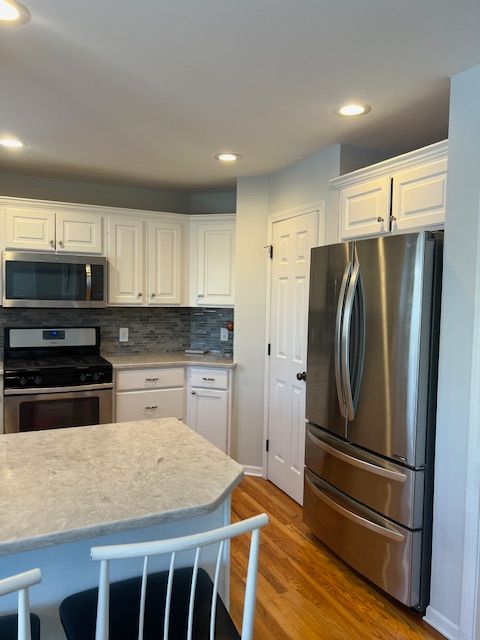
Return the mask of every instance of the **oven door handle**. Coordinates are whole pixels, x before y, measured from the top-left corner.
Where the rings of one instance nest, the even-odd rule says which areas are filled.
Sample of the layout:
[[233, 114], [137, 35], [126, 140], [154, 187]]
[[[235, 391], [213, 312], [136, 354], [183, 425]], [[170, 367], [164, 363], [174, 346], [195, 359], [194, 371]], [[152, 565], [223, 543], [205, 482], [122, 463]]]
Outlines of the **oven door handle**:
[[113, 389], [113, 383], [99, 383], [99, 384], [57, 387], [37, 388], [12, 388], [4, 390], [4, 396], [15, 396], [32, 395], [30, 396], [61, 393], [84, 392], [103, 390], [109, 390]]

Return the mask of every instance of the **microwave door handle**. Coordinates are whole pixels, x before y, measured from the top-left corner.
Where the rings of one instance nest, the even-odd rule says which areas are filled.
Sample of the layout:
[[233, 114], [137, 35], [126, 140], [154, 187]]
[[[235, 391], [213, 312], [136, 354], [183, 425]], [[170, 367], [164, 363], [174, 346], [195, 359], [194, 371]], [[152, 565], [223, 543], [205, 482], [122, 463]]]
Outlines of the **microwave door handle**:
[[342, 324], [346, 289], [349, 281], [352, 268], [351, 261], [346, 266], [343, 276], [338, 300], [337, 307], [335, 330], [335, 349], [334, 353], [335, 373], [335, 378], [337, 394], [341, 415], [346, 418], [346, 416], [344, 392], [342, 388], [341, 359], [341, 346]]
[[356, 258], [353, 268], [345, 300], [344, 317], [341, 333], [341, 350], [342, 372], [342, 385], [344, 390], [347, 415], [348, 420], [353, 420], [355, 416], [355, 410], [352, 391], [349, 353], [350, 351], [350, 332], [355, 295], [358, 284], [360, 273], [360, 264]]
[[92, 274], [91, 265], [89, 264], [85, 264], [85, 269], [86, 291], [86, 301], [91, 301], [92, 285]]

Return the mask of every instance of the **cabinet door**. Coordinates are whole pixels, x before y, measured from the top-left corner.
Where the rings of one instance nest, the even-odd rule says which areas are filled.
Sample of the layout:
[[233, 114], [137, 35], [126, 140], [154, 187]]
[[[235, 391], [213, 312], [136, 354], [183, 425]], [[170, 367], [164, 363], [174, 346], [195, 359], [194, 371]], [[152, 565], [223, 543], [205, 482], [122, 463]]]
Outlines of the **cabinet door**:
[[388, 232], [390, 228], [389, 218], [390, 214], [391, 183], [390, 177], [385, 177], [344, 188], [340, 192], [340, 240], [378, 235]]
[[74, 211], [76, 212], [57, 212], [56, 217], [56, 245], [57, 251], [61, 251], [77, 253], [101, 254], [103, 251], [103, 220], [101, 215], [90, 214]]
[[207, 440], [211, 442], [224, 452], [227, 452], [228, 414], [228, 391], [192, 388], [189, 394], [188, 421], [188, 425]]
[[5, 245], [7, 249], [21, 249], [47, 251], [55, 251], [55, 212], [21, 207], [23, 208], [6, 208], [6, 214]]
[[184, 414], [184, 388], [178, 388], [176, 389], [162, 389], [150, 391], [146, 391], [124, 392], [116, 394], [116, 421], [118, 422], [175, 417], [182, 421]]
[[177, 305], [181, 303], [182, 295], [181, 287], [182, 263], [183, 259], [182, 250], [182, 225], [178, 223], [158, 222], [148, 223], [149, 251], [149, 305]]
[[143, 257], [144, 253], [143, 238], [143, 220], [120, 217], [110, 217], [108, 225], [109, 298], [109, 304], [142, 305], [144, 301], [144, 266]]
[[435, 162], [406, 171], [393, 174], [392, 231], [403, 231], [442, 225], [445, 219], [446, 195], [447, 159], [442, 159]]
[[198, 230], [197, 279], [197, 304], [210, 306], [227, 305], [234, 305], [234, 269], [235, 233], [234, 222], [228, 222], [217, 225], [199, 225]]

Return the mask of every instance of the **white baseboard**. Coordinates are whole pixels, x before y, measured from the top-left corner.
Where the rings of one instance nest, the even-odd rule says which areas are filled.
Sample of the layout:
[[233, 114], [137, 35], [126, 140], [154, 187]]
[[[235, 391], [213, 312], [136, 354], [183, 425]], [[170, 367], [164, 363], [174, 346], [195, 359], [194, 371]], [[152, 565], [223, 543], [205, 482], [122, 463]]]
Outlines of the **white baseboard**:
[[243, 467], [245, 475], [250, 476], [263, 477], [263, 470], [262, 466], [244, 465], [243, 466]]
[[460, 630], [459, 626], [453, 623], [442, 614], [430, 606], [428, 606], [424, 618], [423, 618], [425, 622], [437, 630], [449, 640], [460, 640]]

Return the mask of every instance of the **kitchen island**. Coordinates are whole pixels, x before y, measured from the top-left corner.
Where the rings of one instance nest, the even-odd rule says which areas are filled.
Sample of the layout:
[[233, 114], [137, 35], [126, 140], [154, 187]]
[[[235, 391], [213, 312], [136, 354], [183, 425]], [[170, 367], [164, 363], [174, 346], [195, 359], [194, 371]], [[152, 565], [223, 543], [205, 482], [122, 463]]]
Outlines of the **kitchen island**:
[[[42, 638], [56, 639], [64, 637], [59, 624], [57, 609], [61, 600], [68, 594], [97, 585], [99, 566], [89, 558], [90, 546], [158, 539], [189, 534], [230, 523], [230, 493], [242, 477], [242, 467], [175, 418], [162, 419], [5, 435], [0, 440], [0, 577], [35, 567], [42, 569], [42, 584], [31, 590], [31, 606], [42, 618]], [[137, 561], [113, 564], [111, 580], [141, 574], [141, 564]], [[221, 596], [228, 602], [228, 555], [225, 555]], [[13, 608], [15, 603], [7, 598], [1, 601], [1, 612]], [[189, 564], [189, 558], [184, 558], [181, 564]], [[153, 570], [164, 567], [160, 562]]]

